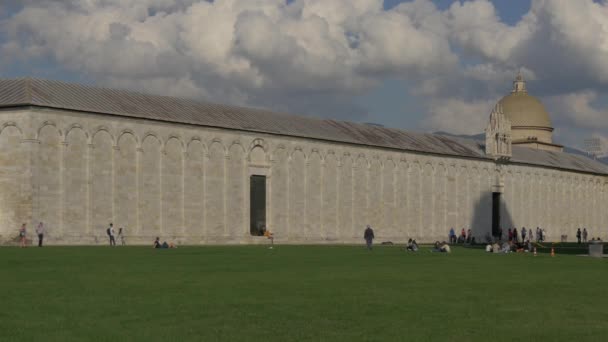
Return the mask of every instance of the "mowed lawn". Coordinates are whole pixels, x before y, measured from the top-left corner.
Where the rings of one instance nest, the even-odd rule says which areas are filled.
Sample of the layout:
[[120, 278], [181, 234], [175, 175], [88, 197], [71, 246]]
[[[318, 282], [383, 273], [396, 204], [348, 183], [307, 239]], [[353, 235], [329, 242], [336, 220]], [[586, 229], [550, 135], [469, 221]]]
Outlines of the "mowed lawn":
[[370, 252], [359, 246], [276, 246], [271, 250], [264, 246], [185, 247], [163, 250], [140, 247], [88, 247], [0, 248], [0, 341], [359, 341], [604, 341], [608, 339], [608, 261], [568, 255], [558, 256], [521, 254], [500, 255], [488, 254], [478, 249], [455, 248], [450, 255], [432, 253], [425, 247], [418, 254], [407, 253], [397, 246], [379, 246]]

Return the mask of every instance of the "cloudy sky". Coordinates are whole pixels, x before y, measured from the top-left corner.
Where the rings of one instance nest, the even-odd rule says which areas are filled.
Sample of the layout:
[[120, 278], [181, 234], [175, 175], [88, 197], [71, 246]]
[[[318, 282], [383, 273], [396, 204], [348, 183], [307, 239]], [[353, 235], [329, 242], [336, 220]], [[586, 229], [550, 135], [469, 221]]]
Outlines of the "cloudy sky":
[[550, 112], [556, 129], [555, 141], [575, 147], [582, 147], [584, 138], [601, 137], [608, 148], [608, 0], [482, 0], [460, 1], [437, 0], [4, 0], [0, 1], [0, 77], [7, 78], [28, 76], [131, 89], [158, 94], [190, 97], [213, 102], [261, 107], [301, 114], [362, 122], [372, 122], [415, 131], [446, 131], [462, 134], [481, 133], [493, 104], [510, 91], [513, 78], [520, 69], [528, 81], [529, 92], [541, 98]]

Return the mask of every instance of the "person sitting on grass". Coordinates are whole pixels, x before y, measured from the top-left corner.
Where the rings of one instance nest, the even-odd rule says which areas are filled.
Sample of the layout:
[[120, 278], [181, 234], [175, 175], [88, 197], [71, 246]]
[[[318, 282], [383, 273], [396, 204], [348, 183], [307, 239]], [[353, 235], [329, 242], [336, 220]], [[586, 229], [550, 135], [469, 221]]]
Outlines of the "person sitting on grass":
[[410, 238], [407, 245], [406, 250], [409, 251], [417, 252], [419, 248], [415, 240], [413, 240]]
[[273, 248], [274, 237], [273, 234], [270, 230], [264, 229], [264, 234], [263, 234], [266, 238], [270, 240], [271, 244], [272, 245], [268, 248], [271, 249]]
[[434, 245], [434, 248], [430, 251], [434, 252], [445, 253], [450, 253], [451, 251], [449, 244], [448, 245], [445, 241], [443, 242], [436, 241]]
[[413, 239], [412, 243], [412, 247], [414, 252], [417, 252], [419, 249], [419, 247], [415, 239], [414, 241]]
[[173, 243], [167, 243], [166, 241], [161, 244], [160, 242], [160, 238], [158, 237], [157, 236], [154, 242], [154, 248], [168, 249], [169, 248], [177, 248], [177, 246]]

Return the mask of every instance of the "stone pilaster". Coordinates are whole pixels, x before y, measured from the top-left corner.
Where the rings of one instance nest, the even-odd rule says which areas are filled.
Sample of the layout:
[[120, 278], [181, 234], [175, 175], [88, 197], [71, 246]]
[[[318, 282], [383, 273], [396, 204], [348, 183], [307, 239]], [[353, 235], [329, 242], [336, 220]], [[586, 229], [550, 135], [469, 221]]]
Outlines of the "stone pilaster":
[[36, 222], [34, 220], [38, 205], [38, 190], [35, 183], [36, 171], [36, 162], [40, 141], [36, 139], [23, 139], [21, 142], [23, 157], [23, 162], [21, 190], [21, 196], [18, 207], [18, 213], [17, 217], [20, 222], [25, 223], [30, 227], [35, 227]]

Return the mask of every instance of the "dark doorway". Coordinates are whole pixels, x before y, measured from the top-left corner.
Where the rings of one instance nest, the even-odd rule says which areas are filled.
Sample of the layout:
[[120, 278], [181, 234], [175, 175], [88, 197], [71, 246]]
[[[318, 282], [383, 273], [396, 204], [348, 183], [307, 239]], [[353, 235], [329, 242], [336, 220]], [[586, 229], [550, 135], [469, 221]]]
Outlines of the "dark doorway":
[[492, 236], [497, 237], [501, 234], [499, 233], [500, 227], [500, 207], [501, 193], [495, 192], [493, 193], [492, 194]]
[[250, 234], [254, 236], [263, 236], [266, 226], [266, 176], [251, 175], [250, 180]]

